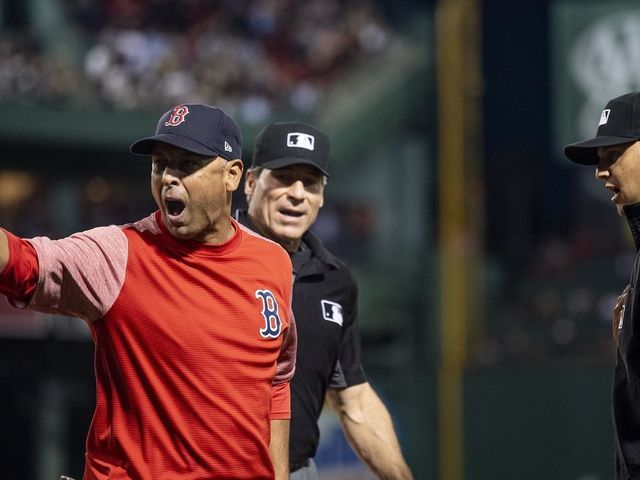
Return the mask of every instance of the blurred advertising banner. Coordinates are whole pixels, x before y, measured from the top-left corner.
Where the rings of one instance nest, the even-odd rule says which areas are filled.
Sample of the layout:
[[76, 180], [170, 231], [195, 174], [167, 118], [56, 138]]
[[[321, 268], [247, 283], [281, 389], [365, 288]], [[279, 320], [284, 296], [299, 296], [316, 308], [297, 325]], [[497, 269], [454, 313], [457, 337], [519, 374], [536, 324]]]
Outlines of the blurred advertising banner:
[[561, 158], [563, 145], [590, 137], [595, 134], [602, 110], [607, 101], [622, 94], [640, 89], [640, 6], [639, 2], [617, 1], [604, 2], [600, 1], [559, 0], [552, 4], [550, 15], [551, 27], [551, 74], [553, 93], [553, 151]]

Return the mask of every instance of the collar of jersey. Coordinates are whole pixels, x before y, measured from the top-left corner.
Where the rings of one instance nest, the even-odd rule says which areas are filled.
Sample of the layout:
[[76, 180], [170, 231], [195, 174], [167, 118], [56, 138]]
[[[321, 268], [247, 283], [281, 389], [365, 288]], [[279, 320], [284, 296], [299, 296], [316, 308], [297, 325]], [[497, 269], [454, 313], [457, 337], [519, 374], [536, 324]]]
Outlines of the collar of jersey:
[[167, 229], [163, 222], [161, 213], [158, 209], [155, 214], [155, 219], [161, 231], [162, 236], [173, 249], [178, 251], [183, 254], [188, 254], [210, 256], [222, 256], [235, 251], [240, 244], [242, 233], [236, 221], [232, 218], [230, 218], [234, 233], [230, 239], [221, 244], [209, 244], [191, 240], [184, 240], [174, 237]]

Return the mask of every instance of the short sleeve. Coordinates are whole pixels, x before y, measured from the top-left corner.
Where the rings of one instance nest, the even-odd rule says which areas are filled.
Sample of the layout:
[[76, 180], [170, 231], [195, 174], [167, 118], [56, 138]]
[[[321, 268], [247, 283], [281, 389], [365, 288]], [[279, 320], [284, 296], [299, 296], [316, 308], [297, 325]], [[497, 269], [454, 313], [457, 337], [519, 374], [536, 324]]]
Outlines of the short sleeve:
[[291, 415], [290, 386], [290, 382], [273, 385], [272, 390], [272, 399], [270, 417], [273, 420], [283, 420], [290, 419]]
[[355, 277], [351, 274], [350, 310], [342, 332], [339, 356], [330, 380], [329, 388], [344, 388], [366, 382], [366, 377], [361, 362], [361, 345], [360, 334], [357, 319], [358, 307], [357, 309], [358, 295], [358, 289]]

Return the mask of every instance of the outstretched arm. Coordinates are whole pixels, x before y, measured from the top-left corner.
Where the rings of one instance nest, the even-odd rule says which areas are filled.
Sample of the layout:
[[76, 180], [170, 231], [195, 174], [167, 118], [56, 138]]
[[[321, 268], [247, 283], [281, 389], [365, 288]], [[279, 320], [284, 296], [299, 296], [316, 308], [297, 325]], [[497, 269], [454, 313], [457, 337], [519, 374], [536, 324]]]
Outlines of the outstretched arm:
[[386, 408], [369, 383], [367, 382], [342, 389], [329, 389], [327, 396], [330, 404], [336, 412], [339, 418], [347, 439], [355, 452], [380, 479], [387, 480], [411, 480], [413, 477], [404, 459], [393, 427], [392, 420]]

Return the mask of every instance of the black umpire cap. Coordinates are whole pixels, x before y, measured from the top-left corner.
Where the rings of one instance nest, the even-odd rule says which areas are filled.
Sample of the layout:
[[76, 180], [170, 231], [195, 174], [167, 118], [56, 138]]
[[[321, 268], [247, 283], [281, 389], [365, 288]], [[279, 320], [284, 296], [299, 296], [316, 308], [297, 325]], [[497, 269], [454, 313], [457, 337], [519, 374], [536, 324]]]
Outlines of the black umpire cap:
[[329, 175], [327, 168], [329, 153], [329, 140], [327, 135], [314, 126], [299, 122], [278, 122], [267, 125], [256, 138], [252, 159], [252, 167], [261, 166], [271, 169], [275, 169], [296, 164], [306, 164], [314, 167], [328, 177]]
[[640, 92], [633, 92], [614, 98], [608, 102], [601, 114], [596, 136], [592, 138], [565, 146], [564, 151], [566, 156], [575, 163], [586, 165], [597, 165], [599, 161], [597, 153], [598, 147], [608, 147], [640, 140]]

